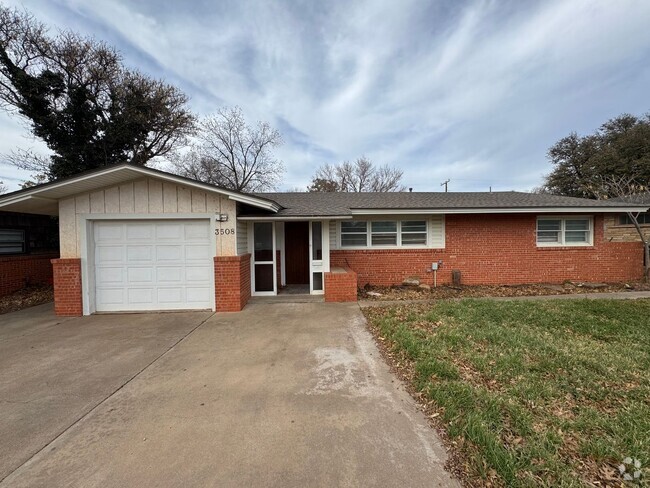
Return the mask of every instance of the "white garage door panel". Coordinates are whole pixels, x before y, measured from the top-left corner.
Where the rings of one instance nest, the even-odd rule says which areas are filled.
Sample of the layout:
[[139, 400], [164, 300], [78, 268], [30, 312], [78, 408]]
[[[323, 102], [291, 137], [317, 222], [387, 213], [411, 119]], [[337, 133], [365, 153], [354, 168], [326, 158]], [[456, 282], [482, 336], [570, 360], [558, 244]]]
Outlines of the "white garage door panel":
[[192, 221], [99, 221], [94, 224], [95, 255], [95, 301], [97, 311], [120, 311], [198, 309], [212, 308], [214, 303], [213, 288], [213, 277], [214, 271], [209, 220]]

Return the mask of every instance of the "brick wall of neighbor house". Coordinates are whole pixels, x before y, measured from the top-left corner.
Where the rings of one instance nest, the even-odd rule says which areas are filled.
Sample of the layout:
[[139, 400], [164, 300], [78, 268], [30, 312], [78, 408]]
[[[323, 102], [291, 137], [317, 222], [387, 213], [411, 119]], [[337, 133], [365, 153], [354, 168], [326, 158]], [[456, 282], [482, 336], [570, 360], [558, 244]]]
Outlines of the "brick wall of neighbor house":
[[0, 257], [0, 297], [12, 293], [30, 285], [51, 285], [53, 282], [53, 276], [51, 260], [58, 257], [58, 252], [56, 253], [50, 253], [26, 255], [8, 256]]
[[324, 294], [325, 302], [353, 302], [357, 301], [357, 273], [346, 267], [332, 267], [330, 272], [324, 273]]
[[560, 283], [565, 280], [617, 282], [643, 278], [643, 257], [641, 242], [610, 242], [604, 237], [603, 215], [594, 215], [594, 245], [589, 247], [536, 247], [536, 215], [507, 215], [491, 214], [486, 215], [446, 215], [446, 249], [406, 250], [339, 250], [331, 252], [331, 266], [348, 266], [357, 272], [359, 287], [368, 284], [385, 285], [398, 284], [410, 276], [418, 276], [423, 283], [433, 284], [433, 273], [429, 271], [432, 262], [442, 260], [443, 265], [438, 273], [438, 283], [451, 283], [451, 270], [461, 270], [463, 284], [497, 284]]
[[83, 315], [82, 300], [81, 275], [81, 260], [78, 258], [68, 258], [64, 259], [51, 259], [53, 272], [54, 292], [55, 310], [55, 314], [61, 316], [79, 316]]
[[[604, 217], [604, 226], [605, 230], [604, 233], [606, 241], [615, 242], [633, 242], [640, 241], [638, 231], [634, 225], [619, 225], [619, 215], [608, 215]], [[642, 230], [647, 239], [650, 239], [650, 225], [646, 224], [641, 225]]]
[[215, 278], [215, 288], [216, 310], [219, 312], [233, 312], [242, 310], [248, 301], [251, 295], [250, 264], [251, 254], [236, 256], [218, 256], [214, 258]]

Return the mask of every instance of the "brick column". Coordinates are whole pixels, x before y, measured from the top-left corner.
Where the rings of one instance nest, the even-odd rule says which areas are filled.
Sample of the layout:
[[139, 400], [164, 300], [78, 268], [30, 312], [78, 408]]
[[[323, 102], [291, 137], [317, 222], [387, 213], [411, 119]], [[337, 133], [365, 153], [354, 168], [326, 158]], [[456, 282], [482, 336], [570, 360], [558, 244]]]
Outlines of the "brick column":
[[357, 302], [357, 274], [349, 268], [332, 268], [330, 272], [324, 273], [325, 285], [324, 293], [325, 297], [325, 302]]
[[53, 274], [55, 310], [55, 314], [59, 316], [79, 316], [83, 315], [81, 279], [81, 260], [78, 258], [51, 259]]
[[218, 256], [214, 258], [216, 311], [221, 312], [233, 312], [242, 310], [248, 301], [251, 295], [250, 266], [251, 254], [246, 254], [241, 256]]

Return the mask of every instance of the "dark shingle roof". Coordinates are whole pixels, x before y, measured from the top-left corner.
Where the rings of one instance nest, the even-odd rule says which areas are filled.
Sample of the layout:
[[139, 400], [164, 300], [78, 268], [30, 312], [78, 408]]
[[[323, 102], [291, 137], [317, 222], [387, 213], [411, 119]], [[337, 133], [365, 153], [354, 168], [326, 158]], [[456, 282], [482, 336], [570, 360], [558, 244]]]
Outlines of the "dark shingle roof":
[[632, 195], [614, 198], [610, 199], [611, 202], [622, 202], [628, 204], [646, 204], [650, 206], [650, 192], [646, 193], [643, 193]]
[[255, 195], [275, 201], [284, 208], [277, 213], [278, 216], [341, 216], [350, 215], [353, 210], [387, 209], [394, 210], [422, 210], [443, 211], [453, 209], [505, 209], [524, 208], [539, 209], [565, 207], [591, 209], [601, 207], [608, 208], [630, 206], [627, 202], [602, 201], [552, 195], [509, 191], [507, 192], [426, 192], [352, 193], [341, 192], [337, 193], [259, 193]]

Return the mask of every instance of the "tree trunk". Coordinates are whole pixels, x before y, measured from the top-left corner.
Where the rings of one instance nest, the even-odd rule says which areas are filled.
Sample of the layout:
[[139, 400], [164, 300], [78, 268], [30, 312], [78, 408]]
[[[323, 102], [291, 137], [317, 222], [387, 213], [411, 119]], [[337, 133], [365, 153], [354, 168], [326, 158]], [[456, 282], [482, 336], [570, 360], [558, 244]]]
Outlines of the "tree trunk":
[[645, 283], [650, 282], [650, 243], [646, 242], [645, 244], [644, 242], [644, 250], [645, 270], [644, 268], [645, 274], [644, 272]]
[[627, 212], [638, 233], [643, 246], [644, 254], [644, 281], [649, 283], [650, 279], [650, 242], [646, 238], [640, 225], [638, 221], [638, 217], [639, 213], [635, 214], [631, 212]]

